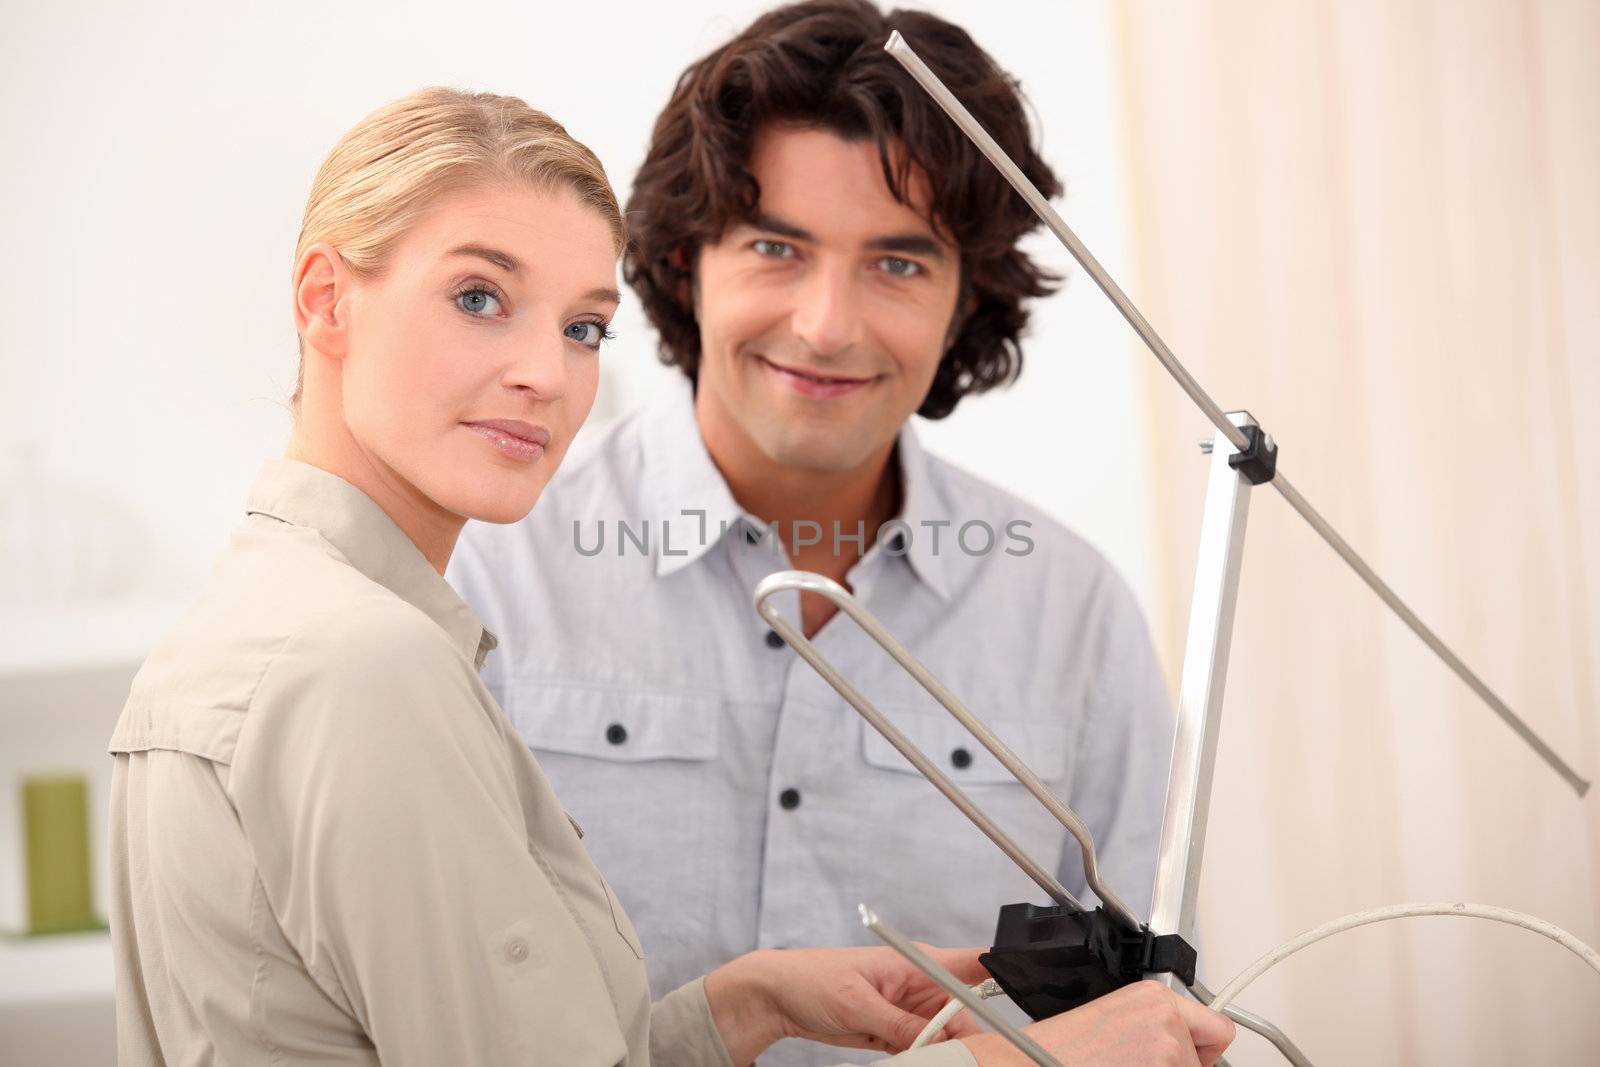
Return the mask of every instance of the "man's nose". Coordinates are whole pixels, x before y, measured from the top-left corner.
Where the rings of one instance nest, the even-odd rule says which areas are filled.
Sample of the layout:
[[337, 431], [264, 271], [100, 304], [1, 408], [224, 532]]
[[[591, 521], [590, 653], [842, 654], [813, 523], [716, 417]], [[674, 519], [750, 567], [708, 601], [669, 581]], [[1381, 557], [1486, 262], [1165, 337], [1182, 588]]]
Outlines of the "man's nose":
[[854, 272], [846, 264], [819, 264], [817, 268], [809, 273], [797, 292], [791, 327], [797, 337], [818, 354], [827, 355], [847, 348], [859, 340], [862, 326]]

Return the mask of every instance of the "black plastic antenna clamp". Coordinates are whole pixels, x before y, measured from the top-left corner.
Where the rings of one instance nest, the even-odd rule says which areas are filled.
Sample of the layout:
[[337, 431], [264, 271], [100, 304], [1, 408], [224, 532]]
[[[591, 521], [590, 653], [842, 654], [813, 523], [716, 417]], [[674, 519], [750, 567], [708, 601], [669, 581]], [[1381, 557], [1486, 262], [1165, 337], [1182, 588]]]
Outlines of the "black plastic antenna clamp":
[[1073, 1009], [1153, 973], [1173, 973], [1188, 987], [1195, 981], [1196, 950], [1178, 935], [1156, 935], [1146, 925], [1132, 931], [1100, 906], [1092, 911], [1021, 903], [1001, 907], [993, 948], [979, 959], [1008, 996], [1034, 1020], [1041, 1020]]
[[1258, 425], [1249, 424], [1238, 427], [1247, 438], [1247, 448], [1229, 457], [1230, 466], [1239, 471], [1253, 485], [1259, 485], [1272, 480], [1275, 474], [1278, 449], [1274, 440]]

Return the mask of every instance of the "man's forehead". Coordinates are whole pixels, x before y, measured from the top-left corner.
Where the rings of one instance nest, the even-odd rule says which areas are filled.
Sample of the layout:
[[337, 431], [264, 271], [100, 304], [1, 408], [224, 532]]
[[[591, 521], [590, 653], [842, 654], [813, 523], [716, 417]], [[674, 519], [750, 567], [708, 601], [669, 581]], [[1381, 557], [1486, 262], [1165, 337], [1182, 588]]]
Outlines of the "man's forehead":
[[[918, 233], [949, 249], [950, 242], [930, 218], [931, 189], [926, 175], [913, 166], [906, 175], [902, 191], [906, 200], [897, 199], [886, 178], [878, 144], [872, 138], [849, 138], [829, 129], [789, 124], [774, 124], [761, 128], [752, 144], [749, 168], [760, 189], [758, 212], [765, 222], [779, 221], [812, 234], [846, 236], [865, 242]], [[890, 167], [899, 167], [894, 145], [889, 144]]]

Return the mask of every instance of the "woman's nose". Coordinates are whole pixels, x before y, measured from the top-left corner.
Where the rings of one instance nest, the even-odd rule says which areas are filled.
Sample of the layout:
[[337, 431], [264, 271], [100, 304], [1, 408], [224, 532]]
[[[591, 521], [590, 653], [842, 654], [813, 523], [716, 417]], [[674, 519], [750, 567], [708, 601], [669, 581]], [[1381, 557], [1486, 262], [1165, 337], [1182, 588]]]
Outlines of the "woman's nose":
[[532, 394], [547, 401], [558, 399], [566, 392], [567, 366], [565, 345], [559, 337], [553, 341], [542, 339], [521, 346], [506, 369], [502, 382], [509, 388]]

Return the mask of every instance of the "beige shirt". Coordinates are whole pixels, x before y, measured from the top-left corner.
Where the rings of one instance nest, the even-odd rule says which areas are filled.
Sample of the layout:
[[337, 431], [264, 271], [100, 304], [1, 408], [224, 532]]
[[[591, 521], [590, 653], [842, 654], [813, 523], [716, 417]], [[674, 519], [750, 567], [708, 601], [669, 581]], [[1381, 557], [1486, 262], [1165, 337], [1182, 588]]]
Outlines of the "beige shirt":
[[[698, 979], [650, 1004], [638, 937], [537, 764], [478, 678], [494, 638], [377, 505], [349, 483], [306, 464], [274, 459], [253, 488], [245, 519], [197, 602], [155, 649], [137, 676], [110, 745], [115, 761], [109, 832], [120, 1064], [547, 1064], [568, 1067], [730, 1065]], [[950, 1043], [894, 1058], [905, 1067], [956, 1067], [974, 1062], [961, 1044]]]

